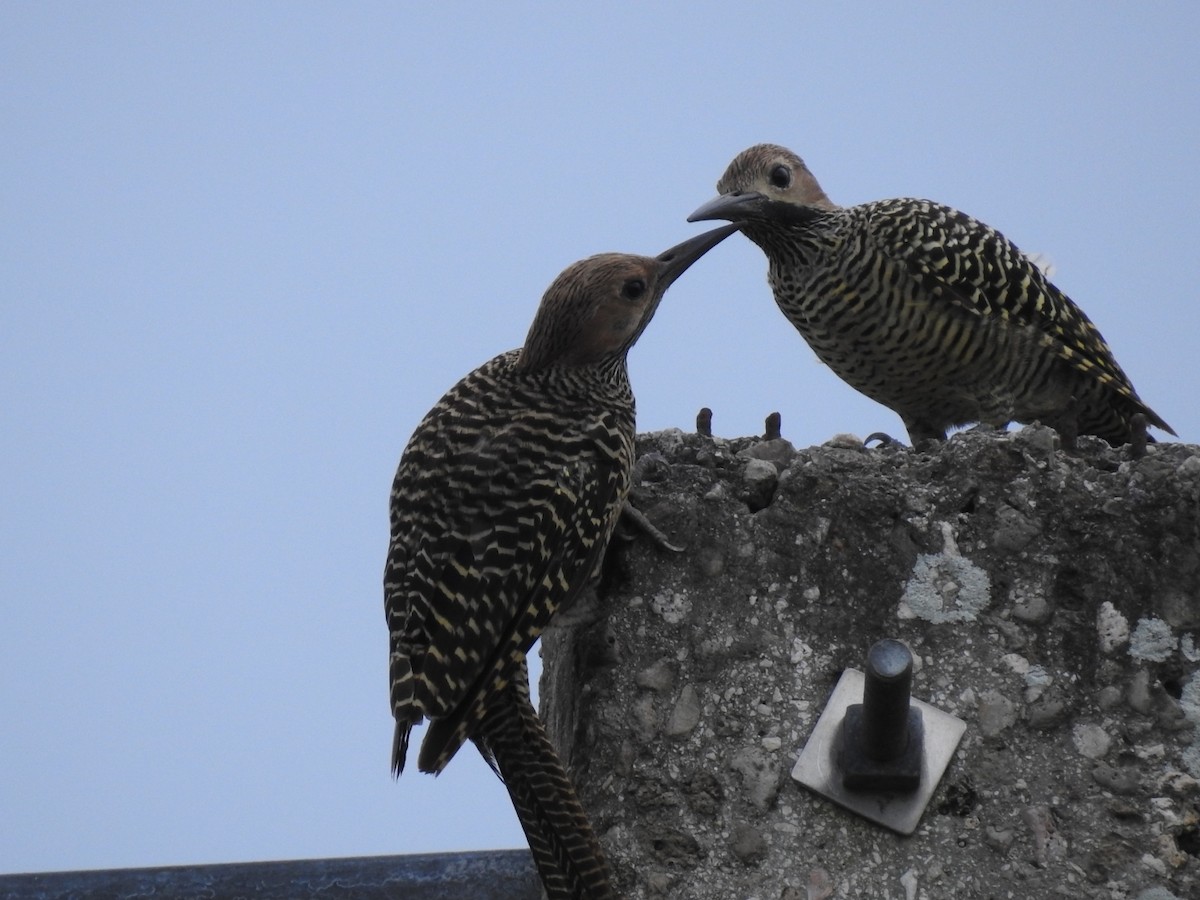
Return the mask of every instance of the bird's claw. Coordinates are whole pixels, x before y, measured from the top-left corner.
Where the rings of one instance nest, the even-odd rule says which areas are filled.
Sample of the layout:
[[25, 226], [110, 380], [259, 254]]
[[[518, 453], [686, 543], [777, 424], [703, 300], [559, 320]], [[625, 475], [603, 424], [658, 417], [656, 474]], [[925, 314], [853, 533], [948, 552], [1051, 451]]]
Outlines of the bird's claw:
[[635, 529], [649, 536], [654, 543], [662, 549], [681, 554], [685, 548], [672, 543], [660, 529], [656, 526], [639, 510], [627, 500], [622, 508], [622, 516], [630, 522]]
[[905, 446], [902, 442], [895, 439], [885, 432], [877, 431], [867, 436], [863, 442], [863, 447], [868, 447], [874, 441], [879, 441], [879, 448], [892, 447], [900, 447]]

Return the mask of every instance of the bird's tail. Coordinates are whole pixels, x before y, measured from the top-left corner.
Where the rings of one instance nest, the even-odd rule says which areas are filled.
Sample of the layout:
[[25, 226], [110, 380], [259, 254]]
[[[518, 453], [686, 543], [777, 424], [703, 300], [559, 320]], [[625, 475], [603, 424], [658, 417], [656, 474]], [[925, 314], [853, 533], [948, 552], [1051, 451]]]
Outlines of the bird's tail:
[[527, 673], [522, 670], [488, 706], [488, 712], [473, 739], [483, 755], [504, 782], [525, 833], [548, 900], [614, 900], [608, 864], [572, 784], [530, 702]]

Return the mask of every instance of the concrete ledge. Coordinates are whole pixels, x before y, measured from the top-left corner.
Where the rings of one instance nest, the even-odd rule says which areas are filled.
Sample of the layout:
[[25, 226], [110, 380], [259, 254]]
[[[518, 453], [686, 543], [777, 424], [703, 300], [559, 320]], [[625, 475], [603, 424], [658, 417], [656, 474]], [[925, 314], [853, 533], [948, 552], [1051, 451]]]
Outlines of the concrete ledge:
[[[1200, 895], [1200, 447], [1161, 442], [1138, 459], [1089, 437], [1065, 454], [1048, 428], [1032, 427], [1007, 434], [965, 433], [923, 453], [900, 447], [864, 449], [862, 441], [841, 436], [820, 447], [796, 448], [783, 439], [721, 439], [673, 431], [639, 435], [633, 501], [682, 553], [669, 553], [644, 540], [615, 544], [596, 598], [581, 597], [574, 627], [552, 627], [543, 638], [542, 715], [609, 857], [618, 894], [626, 900], [898, 900], [1173, 900]], [[965, 721], [966, 732], [912, 835], [904, 838], [813, 793], [790, 775], [844, 669], [861, 668], [869, 646], [884, 637], [904, 641], [914, 653], [913, 695]]]

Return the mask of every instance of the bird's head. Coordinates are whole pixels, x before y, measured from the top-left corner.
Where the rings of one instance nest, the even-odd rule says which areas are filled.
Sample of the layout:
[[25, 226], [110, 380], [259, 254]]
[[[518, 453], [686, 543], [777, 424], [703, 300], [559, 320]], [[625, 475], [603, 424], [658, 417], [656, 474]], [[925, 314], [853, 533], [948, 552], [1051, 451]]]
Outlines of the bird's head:
[[804, 224], [824, 212], [838, 209], [827, 196], [801, 158], [786, 148], [772, 144], [759, 144], [742, 151], [729, 165], [717, 184], [719, 196], [701, 206], [688, 217], [688, 221], [723, 220], [752, 226], [762, 222]]
[[527, 371], [556, 365], [569, 367], [599, 365], [623, 358], [649, 322], [669, 285], [710, 249], [739, 228], [735, 225], [725, 225], [691, 238], [654, 257], [614, 253], [599, 254], [569, 265], [553, 282], [544, 295], [517, 364]]

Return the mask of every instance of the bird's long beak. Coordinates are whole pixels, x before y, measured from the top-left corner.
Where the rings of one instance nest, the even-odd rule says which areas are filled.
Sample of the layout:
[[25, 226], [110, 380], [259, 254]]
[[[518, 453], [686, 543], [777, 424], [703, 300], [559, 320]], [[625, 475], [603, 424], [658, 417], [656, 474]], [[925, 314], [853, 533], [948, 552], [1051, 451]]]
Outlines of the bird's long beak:
[[761, 193], [754, 191], [741, 191], [719, 195], [696, 209], [688, 218], [689, 222], [709, 220], [725, 220], [733, 222], [743, 222], [747, 219], [761, 216], [767, 197]]
[[687, 269], [707, 252], [731, 234], [738, 230], [740, 225], [732, 224], [719, 227], [698, 235], [676, 245], [660, 254], [656, 258], [660, 265], [658, 280], [659, 289], [663, 291]]

